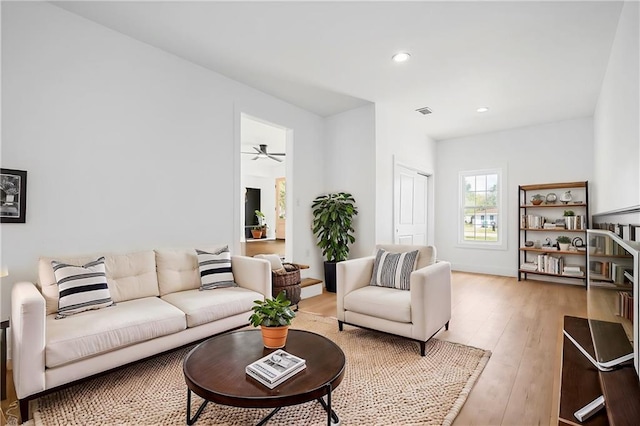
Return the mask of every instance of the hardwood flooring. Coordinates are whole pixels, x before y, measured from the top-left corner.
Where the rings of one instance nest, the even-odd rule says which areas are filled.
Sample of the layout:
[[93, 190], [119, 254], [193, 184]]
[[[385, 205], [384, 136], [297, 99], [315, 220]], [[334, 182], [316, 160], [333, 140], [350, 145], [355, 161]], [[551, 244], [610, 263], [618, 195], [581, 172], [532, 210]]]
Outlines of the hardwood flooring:
[[[452, 286], [452, 317], [449, 330], [438, 332], [437, 338], [491, 350], [491, 358], [471, 392], [463, 408], [455, 420], [454, 425], [526, 425], [557, 424], [558, 403], [563, 315], [586, 317], [586, 292], [582, 286], [549, 283], [538, 281], [518, 281], [514, 278], [454, 272]], [[299, 310], [335, 317], [335, 294], [324, 293], [318, 296], [300, 301]]]
[[[526, 425], [557, 424], [558, 400], [561, 349], [562, 321], [564, 315], [586, 317], [586, 291], [580, 286], [532, 281], [519, 282], [514, 278], [454, 272], [452, 286], [452, 318], [449, 331], [441, 330], [436, 338], [492, 350], [491, 358], [471, 392], [463, 408], [454, 422], [454, 426], [479, 425]], [[325, 316], [336, 317], [335, 294], [326, 292], [321, 295], [300, 301], [299, 310]], [[1, 403], [3, 413], [15, 398], [15, 392], [9, 372], [7, 379], [8, 398]]]

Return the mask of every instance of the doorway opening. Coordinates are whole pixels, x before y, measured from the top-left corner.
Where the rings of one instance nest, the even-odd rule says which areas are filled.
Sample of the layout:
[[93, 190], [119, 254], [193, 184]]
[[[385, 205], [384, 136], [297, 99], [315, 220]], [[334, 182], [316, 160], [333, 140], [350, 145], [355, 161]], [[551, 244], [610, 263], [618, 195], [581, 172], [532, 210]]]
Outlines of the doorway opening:
[[[248, 256], [259, 254], [277, 254], [282, 258], [286, 258], [287, 248], [287, 228], [288, 212], [286, 208], [288, 196], [287, 191], [287, 170], [291, 168], [287, 161], [287, 138], [291, 131], [285, 127], [256, 118], [243, 113], [240, 120], [241, 164], [241, 189], [243, 193], [241, 245], [242, 254]], [[254, 232], [258, 227], [262, 228], [262, 235]]]

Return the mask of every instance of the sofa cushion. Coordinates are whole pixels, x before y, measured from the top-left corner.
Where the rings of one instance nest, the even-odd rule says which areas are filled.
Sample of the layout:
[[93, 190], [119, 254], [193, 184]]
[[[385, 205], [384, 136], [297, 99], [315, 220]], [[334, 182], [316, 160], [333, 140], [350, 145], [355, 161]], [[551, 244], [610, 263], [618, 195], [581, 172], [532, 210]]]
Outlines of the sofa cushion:
[[[123, 301], [146, 297], [159, 295], [154, 251], [145, 251], [121, 254], [108, 254], [104, 256], [107, 281], [112, 300], [117, 303]], [[51, 261], [56, 260], [67, 264], [82, 265], [96, 259], [97, 255], [89, 256], [63, 257], [59, 258], [43, 257], [39, 259], [39, 273], [38, 284], [45, 299], [47, 314], [57, 313], [59, 292]]]
[[373, 286], [365, 286], [351, 292], [344, 297], [344, 310], [351, 311], [378, 318], [386, 319], [391, 321], [409, 323], [411, 322], [411, 305], [410, 292], [389, 288]]
[[114, 304], [111, 298], [107, 282], [104, 261], [104, 256], [80, 266], [59, 262], [55, 260], [51, 262], [58, 286], [59, 294], [57, 319], [61, 319], [84, 311], [108, 307]]
[[47, 367], [52, 368], [82, 359], [162, 336], [178, 332], [186, 328], [186, 321], [184, 313], [171, 304], [167, 303], [156, 297], [148, 297], [122, 302], [107, 309], [87, 311], [61, 320], [55, 320], [53, 315], [48, 315], [46, 319], [46, 336], [45, 363]]
[[[427, 266], [434, 264], [436, 261], [436, 249], [434, 246], [412, 245], [396, 245], [390, 244], [388, 245], [376, 245], [376, 251], [381, 248], [389, 252], [396, 253], [407, 252], [415, 250], [419, 250], [419, 253], [415, 269], [421, 269]], [[374, 255], [377, 253], [373, 253]]]
[[418, 257], [418, 250], [401, 253], [391, 253], [382, 249], [378, 249], [375, 260], [370, 285], [401, 289], [402, 290], [410, 290], [410, 274], [414, 271], [417, 257]]
[[196, 249], [199, 269], [200, 281], [201, 281], [200, 290], [209, 290], [226, 287], [233, 287], [238, 285], [234, 281], [231, 265], [231, 256], [228, 247], [226, 246], [221, 249], [212, 253]]
[[253, 305], [253, 301], [258, 299], [262, 300], [265, 297], [259, 293], [239, 287], [230, 287], [228, 288], [220, 288], [213, 291], [207, 291], [191, 290], [173, 293], [162, 296], [162, 300], [170, 303], [178, 308], [186, 314], [187, 322], [187, 327], [195, 327], [199, 325], [243, 313], [247, 313], [247, 323]]

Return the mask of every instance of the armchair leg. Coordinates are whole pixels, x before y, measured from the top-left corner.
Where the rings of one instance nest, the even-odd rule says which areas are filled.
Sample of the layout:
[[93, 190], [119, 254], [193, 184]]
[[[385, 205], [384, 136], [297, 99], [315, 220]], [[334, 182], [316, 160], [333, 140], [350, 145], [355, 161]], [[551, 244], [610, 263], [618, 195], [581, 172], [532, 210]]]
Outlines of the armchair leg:
[[338, 319], [338, 323], [339, 331], [343, 331], [343, 322], [339, 320]]
[[21, 419], [22, 423], [28, 422], [29, 418], [29, 399], [25, 398], [24, 399], [20, 399], [19, 404]]
[[424, 341], [420, 341], [420, 348], [421, 356], [423, 356], [423, 358], [426, 354], [426, 342]]
[[447, 323], [445, 325], [445, 330], [449, 330], [449, 321], [447, 321]]

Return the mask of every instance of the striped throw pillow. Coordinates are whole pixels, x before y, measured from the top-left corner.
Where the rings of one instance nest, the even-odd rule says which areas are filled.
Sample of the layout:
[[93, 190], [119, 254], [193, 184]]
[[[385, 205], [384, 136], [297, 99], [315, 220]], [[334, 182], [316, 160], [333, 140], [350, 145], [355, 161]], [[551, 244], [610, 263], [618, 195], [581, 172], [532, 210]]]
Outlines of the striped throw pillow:
[[406, 290], [410, 290], [410, 274], [414, 271], [418, 255], [418, 250], [401, 253], [393, 253], [380, 249], [377, 252], [374, 264], [373, 273], [370, 285], [375, 286], [379, 286]]
[[115, 304], [111, 298], [109, 289], [107, 283], [104, 257], [100, 257], [96, 261], [90, 262], [82, 266], [71, 265], [56, 261], [51, 262], [59, 290], [58, 313], [55, 319], [60, 319], [75, 314], [89, 310], [107, 307]]
[[201, 280], [200, 290], [207, 290], [225, 287], [234, 287], [238, 285], [234, 282], [231, 265], [231, 256], [227, 245], [225, 247], [213, 253], [208, 252], [196, 249]]

